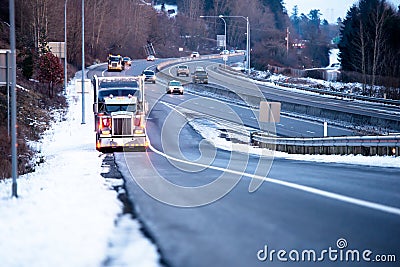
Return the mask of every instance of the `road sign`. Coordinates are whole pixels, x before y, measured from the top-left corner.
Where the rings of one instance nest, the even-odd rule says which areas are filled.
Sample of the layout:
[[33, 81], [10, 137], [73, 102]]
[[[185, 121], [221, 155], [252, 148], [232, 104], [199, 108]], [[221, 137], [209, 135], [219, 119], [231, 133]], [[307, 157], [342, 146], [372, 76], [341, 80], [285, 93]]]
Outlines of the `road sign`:
[[274, 123], [279, 123], [280, 121], [280, 117], [281, 103], [279, 102], [273, 102], [261, 101], [260, 104], [259, 121], [261, 122]]
[[[75, 82], [75, 87], [76, 93], [82, 93], [82, 80], [78, 79]], [[89, 79], [85, 79], [84, 82], [84, 89], [85, 93], [89, 93], [91, 88], [91, 80]]]
[[[7, 82], [8, 81], [7, 76], [7, 68], [10, 68], [11, 60], [11, 51], [9, 50], [0, 49], [0, 85], [5, 85]], [[7, 57], [8, 55], [8, 59], [7, 61]], [[8, 65], [7, 67], [7, 63], [8, 61]]]
[[50, 42], [49, 41], [48, 46], [53, 54], [60, 58], [60, 59], [65, 58], [65, 42]]
[[224, 35], [217, 35], [217, 46], [220, 47], [225, 47], [226, 45], [226, 36]]

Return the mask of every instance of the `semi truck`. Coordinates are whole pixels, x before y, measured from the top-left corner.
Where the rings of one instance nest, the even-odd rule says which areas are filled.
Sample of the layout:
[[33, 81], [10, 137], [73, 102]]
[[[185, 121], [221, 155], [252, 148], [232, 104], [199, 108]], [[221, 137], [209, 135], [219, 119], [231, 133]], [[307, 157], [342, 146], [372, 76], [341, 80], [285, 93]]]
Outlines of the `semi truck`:
[[125, 66], [122, 56], [118, 55], [115, 55], [109, 54], [108, 59], [108, 71], [122, 71], [124, 68], [124, 64]]
[[94, 88], [94, 100], [93, 109], [95, 120], [96, 144], [96, 149], [102, 152], [112, 150], [135, 151], [146, 151], [149, 144], [145, 127], [147, 108], [144, 91], [144, 80], [143, 76], [118, 77], [98, 77], [95, 75], [92, 80]]

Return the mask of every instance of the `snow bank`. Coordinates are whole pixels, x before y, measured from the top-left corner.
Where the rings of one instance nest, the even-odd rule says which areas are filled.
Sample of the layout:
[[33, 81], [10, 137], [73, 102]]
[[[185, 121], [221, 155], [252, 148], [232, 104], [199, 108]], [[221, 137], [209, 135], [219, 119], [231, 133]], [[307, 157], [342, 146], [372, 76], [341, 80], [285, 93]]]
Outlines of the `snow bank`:
[[[117, 225], [118, 217], [122, 212], [122, 204], [117, 198], [117, 192], [111, 189], [111, 184], [101, 176], [101, 172], [107, 172], [107, 166], [102, 168], [103, 155], [95, 150], [95, 140], [93, 130], [92, 96], [86, 95], [86, 124], [81, 124], [81, 100], [70, 85], [69, 91], [69, 111], [65, 121], [55, 123], [45, 134], [42, 142], [35, 147], [41, 148], [41, 153], [45, 158], [45, 162], [37, 168], [36, 172], [18, 177], [18, 198], [11, 198], [11, 179], [0, 183], [0, 266], [15, 267], [27, 266], [32, 267], [55, 266], [60, 267], [101, 266], [106, 258], [110, 258], [121, 263], [137, 266], [158, 266], [158, 257], [156, 249], [142, 234], [137, 222], [124, 216]], [[115, 250], [124, 251], [126, 255], [118, 259]], [[113, 245], [112, 252], [108, 246], [111, 239]], [[120, 234], [130, 235], [129, 239]]]
[[[351, 155], [311, 155], [289, 154], [284, 152], [274, 151], [273, 154], [275, 158], [282, 158], [291, 160], [306, 161], [329, 163], [351, 164], [358, 165], [368, 166], [389, 167], [400, 168], [400, 158], [392, 156], [373, 156]], [[255, 154], [256, 155], [263, 155], [263, 150], [265, 149], [250, 146], [247, 144], [238, 144], [232, 145], [232, 142], [220, 137], [219, 127], [217, 123], [210, 122], [206, 123], [201, 120], [193, 120], [189, 122], [193, 128], [204, 138], [214, 144], [218, 148], [229, 151], [235, 150], [239, 152]], [[245, 141], [247, 139], [242, 137], [241, 141]], [[240, 140], [236, 135], [235, 138]]]

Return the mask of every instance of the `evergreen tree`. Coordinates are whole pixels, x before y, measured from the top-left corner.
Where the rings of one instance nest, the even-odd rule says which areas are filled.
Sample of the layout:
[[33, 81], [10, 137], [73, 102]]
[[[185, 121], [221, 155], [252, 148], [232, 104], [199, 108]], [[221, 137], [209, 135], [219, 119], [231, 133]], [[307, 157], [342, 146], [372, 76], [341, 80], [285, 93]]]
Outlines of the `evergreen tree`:
[[394, 76], [399, 75], [399, 66], [398, 68], [399, 58], [400, 38], [398, 37], [399, 27], [399, 13], [395, 13], [393, 7], [387, 4], [385, 0], [360, 0], [359, 4], [353, 6], [348, 12], [341, 28], [341, 39], [338, 46], [340, 50], [340, 55], [342, 62], [342, 69], [362, 73], [364, 77], [364, 83], [367, 82], [366, 75], [371, 75], [370, 82], [373, 86], [376, 82], [376, 76], [379, 75], [385, 76], [386, 75]]
[[275, 22], [275, 27], [279, 30], [286, 30], [287, 24], [286, 19], [287, 15], [283, 5], [284, 0], [262, 0], [262, 2], [265, 6], [269, 7], [273, 14], [274, 14]]
[[297, 34], [299, 34], [301, 37], [302, 32], [301, 34], [300, 21], [300, 17], [298, 9], [298, 8], [297, 4], [293, 9], [292, 14], [290, 17], [290, 19], [294, 29], [296, 30]]

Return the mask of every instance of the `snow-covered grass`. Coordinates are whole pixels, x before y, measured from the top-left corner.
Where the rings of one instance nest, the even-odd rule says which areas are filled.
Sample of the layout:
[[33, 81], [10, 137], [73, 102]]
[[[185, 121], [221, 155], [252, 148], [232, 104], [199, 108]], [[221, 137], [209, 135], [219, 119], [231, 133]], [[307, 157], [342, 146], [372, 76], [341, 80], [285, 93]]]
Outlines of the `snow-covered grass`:
[[[324, 89], [328, 91], [339, 92], [351, 94], [361, 95], [363, 91], [363, 84], [358, 82], [351, 83], [347, 83], [332, 81], [327, 81], [318, 79], [308, 78], [300, 78], [290, 77], [285, 75], [279, 74], [275, 74], [271, 75], [265, 71], [254, 70], [252, 73], [253, 77], [259, 80], [267, 78], [268, 82], [284, 82], [302, 85], [307, 86], [311, 88], [317, 88]], [[338, 63], [340, 61], [339, 54], [339, 49], [331, 49], [329, 55], [329, 66], [334, 63]], [[383, 97], [384, 93], [383, 92], [387, 89], [383, 86], [374, 86], [372, 91], [379, 97]], [[284, 87], [280, 89], [290, 89]]]
[[[400, 168], [400, 158], [392, 156], [373, 156], [351, 155], [310, 155], [290, 154], [283, 152], [273, 151], [274, 158], [279, 158], [292, 160], [331, 163], [351, 164], [356, 165]], [[263, 155], [267, 154], [271, 156], [271, 152], [267, 153], [262, 151], [266, 149], [251, 146], [248, 144], [236, 144], [233, 146], [231, 141], [229, 141], [225, 138], [220, 137], [219, 127], [218, 123], [201, 120], [191, 120], [190, 125], [204, 138], [208, 141], [214, 144], [215, 147], [225, 150], [230, 151], [234, 150], [238, 152], [248, 153], [258, 155]], [[246, 141], [246, 137], [242, 137], [242, 141]], [[237, 135], [233, 138], [239, 139]]]
[[95, 141], [93, 129], [93, 115], [91, 105], [92, 96], [86, 95], [86, 124], [81, 124], [81, 99], [74, 91], [74, 85], [70, 85], [68, 92], [69, 109], [65, 121], [57, 120], [45, 134], [41, 142], [36, 144], [45, 160], [34, 172], [18, 177], [18, 198], [11, 198], [11, 179], [0, 182], [0, 266], [14, 267], [36, 267], [56, 266], [77, 267], [102, 266], [107, 259], [107, 266], [158, 266], [159, 257], [155, 246], [141, 234], [139, 223], [126, 215], [122, 215], [123, 204], [117, 199], [117, 193], [113, 188], [118, 181], [102, 178], [101, 173], [108, 171], [108, 166], [101, 166], [104, 156], [95, 150]]

